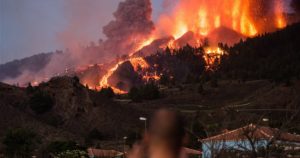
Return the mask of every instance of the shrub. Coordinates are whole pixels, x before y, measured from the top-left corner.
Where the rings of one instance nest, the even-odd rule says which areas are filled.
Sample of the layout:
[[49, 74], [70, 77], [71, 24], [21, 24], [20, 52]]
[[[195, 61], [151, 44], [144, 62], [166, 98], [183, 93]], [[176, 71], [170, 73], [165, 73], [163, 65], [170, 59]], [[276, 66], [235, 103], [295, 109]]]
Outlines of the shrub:
[[138, 101], [147, 100], [152, 100], [160, 98], [161, 95], [160, 94], [159, 88], [153, 83], [149, 83], [147, 84], [142, 86], [138, 88], [134, 87], [132, 88], [131, 89], [128, 95], [130, 99], [131, 99], [136, 102]]
[[132, 87], [129, 92], [128, 95], [131, 100], [132, 98], [132, 101], [137, 102], [142, 101], [142, 97], [138, 88], [134, 87]]
[[53, 106], [54, 102], [50, 95], [47, 93], [42, 91], [38, 91], [30, 98], [29, 103], [31, 109], [37, 114], [42, 114], [47, 112], [51, 110]]
[[112, 98], [116, 95], [115, 94], [112, 88], [110, 87], [106, 88], [102, 88], [99, 93], [100, 93], [101, 96], [108, 98]]
[[35, 89], [30, 82], [29, 84], [28, 82], [28, 86], [26, 88], [26, 92], [29, 93], [33, 93]]
[[94, 139], [99, 140], [103, 139], [103, 134], [96, 129], [94, 129], [90, 131], [88, 135], [89, 140], [90, 139]]
[[25, 158], [30, 157], [37, 144], [39, 141], [36, 134], [33, 132], [29, 130], [18, 128], [19, 129], [14, 129], [9, 131], [5, 136], [3, 142], [3, 143], [5, 146], [5, 153], [7, 157], [21, 157]]
[[86, 152], [87, 151], [77, 150], [68, 150], [66, 151], [65, 151], [56, 155], [54, 158], [88, 158], [88, 156]]
[[58, 154], [65, 151], [70, 150], [75, 150], [79, 148], [77, 147], [75, 142], [71, 141], [53, 141], [55, 142], [51, 142], [47, 147], [47, 150], [49, 153]]

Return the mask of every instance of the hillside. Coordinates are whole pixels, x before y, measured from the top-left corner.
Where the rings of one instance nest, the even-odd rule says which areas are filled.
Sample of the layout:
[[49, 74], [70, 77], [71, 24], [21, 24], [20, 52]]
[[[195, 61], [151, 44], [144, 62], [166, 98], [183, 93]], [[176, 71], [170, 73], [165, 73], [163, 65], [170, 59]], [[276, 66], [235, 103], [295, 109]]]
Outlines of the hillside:
[[99, 138], [101, 134], [101, 140], [108, 140], [121, 139], [126, 133], [128, 134], [136, 132], [137, 127], [140, 126], [138, 119], [141, 114], [137, 110], [130, 107], [125, 107], [106, 97], [98, 92], [91, 91], [79, 83], [78, 78], [58, 77], [50, 80], [49, 82], [40, 84], [38, 87], [19, 88], [0, 83], [0, 114], [1, 118], [0, 125], [0, 139], [4, 136], [9, 129], [20, 128], [30, 129], [40, 135], [44, 144], [57, 140], [71, 140], [81, 144], [85, 144], [87, 140], [92, 139], [88, 137], [92, 131], [97, 131]]
[[[221, 58], [220, 64], [216, 62], [213, 69], [207, 71], [203, 57], [204, 47], [194, 48], [188, 45], [181, 48], [172, 50], [168, 48], [158, 53], [144, 58], [150, 66], [150, 73], [156, 73], [161, 74], [160, 79], [153, 81], [154, 86], [159, 87], [159, 97], [133, 100], [130, 95], [112, 95], [112, 89], [106, 88], [100, 91], [94, 91], [81, 84], [79, 79], [88, 80], [90, 75], [96, 84], [98, 81], [103, 69], [97, 65], [92, 66], [77, 77], [56, 77], [35, 87], [22, 88], [0, 83], [0, 140], [4, 138], [9, 129], [22, 128], [32, 130], [41, 137], [41, 145], [38, 150], [42, 152], [50, 143], [56, 140], [71, 140], [83, 146], [99, 146], [106, 149], [119, 149], [123, 144], [123, 137], [127, 136], [131, 143], [138, 139], [144, 127], [143, 122], [139, 121], [140, 116], [148, 117], [160, 108], [171, 108], [182, 112], [186, 120], [186, 129], [189, 133], [190, 141], [188, 145], [193, 148], [198, 148], [200, 144], [196, 140], [203, 138], [252, 123], [266, 125], [293, 133], [300, 133], [300, 84], [299, 80], [300, 68], [299, 62], [300, 58], [300, 24], [296, 24], [277, 32], [263, 35], [243, 41], [231, 47], [220, 43], [220, 46], [229, 53]], [[143, 85], [140, 79], [145, 72], [140, 68], [135, 72], [133, 65], [128, 62], [123, 62], [111, 77], [116, 87], [130, 89], [130, 85]], [[3, 143], [0, 147], [0, 152], [4, 150]], [[135, 93], [144, 93], [142, 90]]]
[[299, 62], [300, 58], [300, 23], [289, 26], [282, 30], [272, 33], [265, 34], [254, 38], [250, 38], [237, 44], [230, 48], [226, 47], [224, 49], [228, 50], [228, 55], [223, 57], [220, 67], [220, 71], [225, 77], [230, 78], [241, 79], [245, 80], [262, 79], [267, 79], [278, 82], [287, 82], [293, 79], [299, 79], [300, 75], [300, 66]]
[[24, 72], [31, 72], [36, 73], [43, 69], [49, 62], [50, 61], [53, 54], [54, 53], [43, 53], [36, 55], [19, 60], [15, 60], [4, 64], [0, 64], [0, 81], [2, 81], [6, 79], [15, 78], [19, 76]]

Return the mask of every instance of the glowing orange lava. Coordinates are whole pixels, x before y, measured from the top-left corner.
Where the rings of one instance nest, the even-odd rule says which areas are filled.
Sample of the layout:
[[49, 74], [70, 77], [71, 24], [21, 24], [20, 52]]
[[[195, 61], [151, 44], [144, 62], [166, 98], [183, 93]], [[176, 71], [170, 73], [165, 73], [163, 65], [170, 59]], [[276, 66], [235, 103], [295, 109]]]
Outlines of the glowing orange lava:
[[[286, 26], [286, 20], [284, 14], [283, 0], [276, 0], [270, 4], [273, 8], [270, 14], [256, 8], [264, 8], [260, 5], [263, 5], [262, 1], [254, 0], [185, 0], [179, 0], [179, 1], [174, 10], [171, 14], [163, 14], [160, 18], [158, 24], [158, 32], [162, 32], [166, 34], [171, 35], [176, 39], [180, 37], [188, 31], [191, 31], [195, 33], [203, 36], [207, 36], [213, 30], [222, 26], [229, 28], [238, 32], [247, 37], [251, 37], [264, 32], [265, 30], [263, 23], [266, 23], [265, 19], [273, 19], [274, 23], [267, 23], [267, 25], [271, 25], [275, 28], [282, 28]], [[263, 12], [258, 14], [257, 12]]]
[[[160, 47], [178, 48], [179, 44], [175, 42], [185, 34], [190, 31], [194, 34], [193, 38], [196, 38], [194, 44], [199, 47], [202, 43], [201, 40], [203, 40], [206, 36], [208, 39], [213, 31], [221, 27], [227, 28], [237, 32], [240, 37], [252, 37], [264, 32], [273, 31], [277, 28], [282, 28], [286, 26], [287, 22], [284, 13], [283, 0], [276, 0], [272, 1], [271, 9], [270, 13], [266, 13], [260, 8], [264, 8], [262, 2], [265, 0], [179, 0], [175, 7], [173, 12], [161, 15], [157, 23], [156, 30], [149, 38], [144, 40], [135, 50], [135, 52], [130, 52], [131, 53], [128, 58], [118, 62], [111, 68], [107, 72], [102, 78], [99, 83], [101, 87], [111, 87], [115, 93], [119, 93], [122, 94], [126, 92], [110, 85], [108, 80], [121, 64], [127, 61], [130, 61], [135, 71], [143, 70], [149, 68], [148, 63], [142, 58], [134, 57], [134, 53], [140, 50], [144, 47], [150, 44], [157, 38], [173, 35], [174, 40], [170, 40], [169, 43]], [[224, 55], [224, 51], [217, 47], [210, 47], [205, 49], [205, 53], [204, 58], [207, 65], [207, 69], [214, 69], [214, 65], [219, 62], [222, 55]], [[154, 79], [157, 80], [161, 77], [156, 74], [149, 74], [147, 73], [142, 77], [146, 80]], [[220, 32], [218, 36], [223, 36]], [[220, 43], [224, 41], [216, 41]]]
[[220, 63], [220, 61], [221, 57], [226, 53], [223, 50], [218, 47], [209, 47], [205, 49], [205, 53], [203, 57], [206, 63], [206, 69], [213, 69], [215, 65]]
[[128, 60], [131, 62], [131, 63], [135, 71], [138, 71], [140, 69], [145, 69], [149, 68], [149, 66], [147, 62], [141, 57], [135, 57], [137, 58], [132, 58]]
[[283, 0], [277, 0], [275, 4], [276, 18], [276, 24], [277, 28], [282, 28], [286, 27], [287, 23], [283, 13]]
[[115, 93], [119, 94], [123, 94], [127, 93], [127, 92], [117, 88], [118, 87], [114, 87], [109, 84], [109, 79], [113, 74], [119, 67], [119, 66], [128, 61], [130, 62], [136, 72], [137, 71], [140, 69], [145, 69], [149, 68], [149, 66], [147, 62], [141, 57], [133, 57], [131, 58], [120, 61], [107, 71], [107, 72], [102, 78], [99, 83], [100, 87], [100, 88], [107, 87], [111, 87]]
[[154, 73], [154, 74], [146, 72], [146, 73], [147, 74], [143, 75], [143, 79], [148, 82], [148, 81], [153, 80], [157, 80], [155, 81], [160, 80], [161, 76], [157, 74], [157, 72]]
[[139, 44], [139, 45], [135, 50], [134, 52], [133, 52], [129, 55], [130, 57], [135, 53], [140, 50], [144, 47], [149, 45], [153, 42], [155, 38], [154, 37], [150, 37], [150, 38]]

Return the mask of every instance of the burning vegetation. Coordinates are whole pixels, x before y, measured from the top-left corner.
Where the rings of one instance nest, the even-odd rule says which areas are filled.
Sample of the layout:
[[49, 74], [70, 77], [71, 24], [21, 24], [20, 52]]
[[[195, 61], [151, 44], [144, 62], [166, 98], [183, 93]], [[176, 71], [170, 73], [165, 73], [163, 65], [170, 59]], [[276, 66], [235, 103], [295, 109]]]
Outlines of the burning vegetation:
[[[118, 61], [108, 69], [106, 74], [102, 78], [99, 83], [99, 87], [111, 87], [117, 93], [125, 93], [127, 92], [111, 85], [109, 79], [118, 68], [125, 62], [129, 61], [133, 67], [134, 71], [139, 75], [144, 82], [155, 81], [160, 79], [165, 72], [157, 70], [159, 64], [155, 63], [152, 65], [147, 62], [147, 59], [143, 59], [143, 48], [148, 47], [154, 47], [154, 51], [161, 51], [165, 49], [171, 49], [170, 53], [174, 56], [174, 50], [178, 50], [188, 44], [193, 47], [205, 49], [201, 53], [205, 63], [206, 70], [214, 70], [220, 62], [221, 58], [226, 52], [216, 45], [220, 42], [231, 44], [236, 43], [237, 41], [246, 37], [252, 37], [262, 33], [274, 31], [286, 27], [288, 23], [286, 15], [284, 11], [284, 4], [282, 0], [267, 1], [259, 0], [234, 0], [224, 1], [220, 0], [206, 1], [191, 0], [187, 1], [182, 0], [177, 3], [172, 12], [161, 15], [159, 19], [155, 30], [148, 31], [149, 36], [141, 40], [135, 42], [137, 45], [134, 51], [125, 59]], [[165, 35], [173, 37], [159, 44], [155, 43], [156, 39], [163, 39]], [[206, 40], [209, 40], [211, 46], [206, 45]], [[196, 54], [199, 52], [192, 52]], [[222, 34], [226, 35], [225, 38]]]
[[[162, 13], [156, 22], [152, 21], [152, 5], [150, 0], [127, 0], [120, 3], [112, 21], [103, 28], [103, 32], [107, 38], [106, 40], [100, 40], [98, 45], [94, 44], [80, 50], [82, 55], [77, 55], [79, 63], [77, 62], [77, 58], [68, 58], [69, 54], [61, 55], [64, 59], [59, 59], [60, 63], [68, 63], [60, 67], [68, 67], [61, 71], [56, 68], [53, 76], [66, 75], [72, 76], [76, 75], [80, 77], [82, 83], [90, 88], [99, 90], [103, 88], [111, 87], [115, 93], [123, 94], [128, 92], [131, 87], [140, 85], [141, 83], [154, 82], [159, 82], [163, 76], [167, 76], [173, 80], [178, 79], [182, 82], [188, 75], [190, 78], [190, 64], [200, 65], [198, 75], [202, 73], [202, 66], [204, 65], [206, 71], [213, 71], [217, 70], [222, 58], [228, 52], [227, 48], [243, 39], [250, 37], [254, 37], [267, 32], [272, 32], [284, 28], [289, 24], [296, 21], [287, 12], [284, 6], [285, 2], [282, 0], [272, 0], [268, 1], [262, 0], [213, 0], [209, 1], [197, 0], [181, 0], [174, 2], [173, 7], [166, 12]], [[155, 62], [151, 61], [154, 57], [164, 60], [176, 58], [177, 62], [173, 67], [161, 65], [158, 60]], [[194, 63], [189, 63], [181, 68], [176, 67], [186, 61], [185, 56], [189, 56], [196, 57]], [[58, 67], [57, 61], [53, 63], [52, 61], [44, 68], [46, 72], [49, 68]], [[119, 69], [125, 68], [128, 74], [118, 75]], [[186, 48], [191, 50], [192, 55], [182, 55]], [[38, 83], [35, 76], [31, 85], [37, 85]], [[226, 47], [219, 47], [219, 43], [226, 43]], [[175, 70], [182, 73], [180, 78]], [[49, 74], [41, 70], [41, 75]], [[102, 63], [95, 65], [89, 65], [93, 63]], [[52, 78], [49, 75], [43, 78]], [[116, 56], [118, 56], [115, 60], [111, 60]], [[53, 60], [59, 58], [57, 55]], [[183, 72], [184, 67], [187, 71]]]
[[[48, 82], [40, 84], [40, 80], [34, 80], [26, 89], [0, 83], [0, 101], [3, 105], [0, 111], [4, 117], [1, 129], [8, 129], [10, 123], [15, 127], [33, 127], [49, 140], [61, 139], [67, 136], [72, 140], [84, 141], [85, 145], [100, 145], [104, 147], [112, 140], [125, 140], [121, 144], [122, 148], [137, 140], [137, 133], [142, 133], [139, 128], [138, 118], [154, 112], [159, 107], [164, 107], [179, 110], [186, 115], [189, 122], [184, 128], [192, 137], [189, 146], [198, 149], [201, 144], [199, 140], [221, 132], [239, 127], [246, 123], [254, 121], [291, 132], [299, 133], [300, 129], [296, 126], [300, 121], [299, 98], [300, 86], [300, 44], [300, 23], [289, 25], [291, 23], [283, 8], [283, 0], [213, 0], [209, 1], [199, 0], [179, 0], [172, 12], [161, 15], [155, 29], [151, 16], [151, 0], [126, 0], [121, 2], [115, 14], [115, 20], [105, 27], [104, 31], [108, 38], [97, 45], [93, 45], [83, 49], [84, 56], [90, 59], [90, 49], [94, 53], [102, 55], [113, 54], [114, 59], [98, 62], [91, 60], [81, 65], [72, 65], [68, 67], [63, 67], [63, 73], [56, 73]], [[159, 114], [153, 128], [151, 123], [148, 131], [152, 139], [156, 137], [154, 129], [158, 129], [156, 125], [160, 120], [164, 120], [164, 115]], [[166, 122], [179, 121], [181, 127], [181, 119], [177, 120], [175, 114], [162, 112], [167, 114]], [[260, 151], [253, 148], [252, 154]], [[68, 133], [63, 133], [57, 129], [61, 129]], [[170, 140], [177, 136], [171, 135]], [[53, 144], [48, 146], [62, 146]]]

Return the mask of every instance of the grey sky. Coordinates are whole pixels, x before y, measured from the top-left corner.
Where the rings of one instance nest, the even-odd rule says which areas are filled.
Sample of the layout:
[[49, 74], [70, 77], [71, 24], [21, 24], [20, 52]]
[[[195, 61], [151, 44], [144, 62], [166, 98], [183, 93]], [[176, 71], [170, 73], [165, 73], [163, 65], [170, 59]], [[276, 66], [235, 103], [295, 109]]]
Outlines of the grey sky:
[[[96, 41], [100, 38], [104, 38], [102, 31], [102, 27], [108, 23], [113, 18], [112, 14], [116, 9], [120, 0], [42, 0], [0, 0], [0, 64], [16, 59], [20, 59], [26, 57], [43, 52], [55, 51], [57, 49], [63, 49], [64, 47], [59, 39], [59, 35], [64, 32], [73, 31], [74, 33], [74, 38], [78, 38], [78, 43], [85, 43], [89, 41]], [[153, 0], [155, 12], [155, 16], [157, 16], [160, 3], [164, 0]], [[72, 16], [79, 16], [83, 21], [77, 22]], [[73, 30], [73, 25], [78, 25], [78, 23], [81, 24]]]

